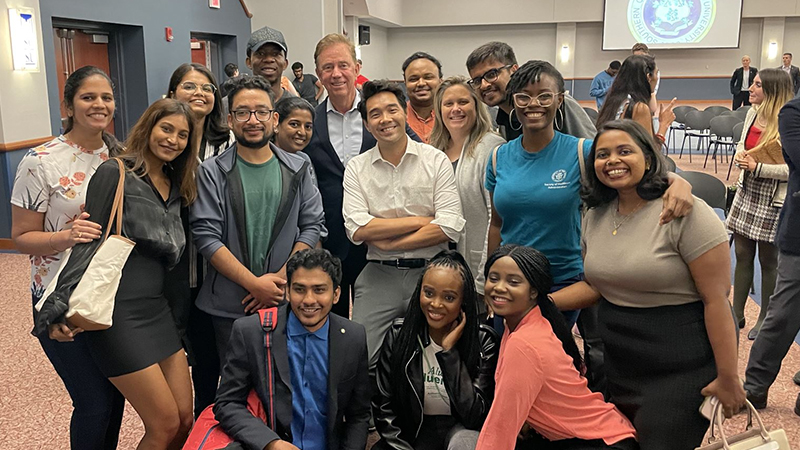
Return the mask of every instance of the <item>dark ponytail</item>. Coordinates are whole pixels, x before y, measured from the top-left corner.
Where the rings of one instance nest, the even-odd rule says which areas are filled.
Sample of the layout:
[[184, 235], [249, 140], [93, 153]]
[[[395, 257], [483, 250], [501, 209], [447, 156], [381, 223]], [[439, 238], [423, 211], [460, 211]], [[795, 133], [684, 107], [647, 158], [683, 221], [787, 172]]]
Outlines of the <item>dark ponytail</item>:
[[484, 268], [485, 275], [488, 279], [489, 272], [493, 264], [502, 257], [507, 256], [514, 260], [530, 285], [532, 290], [536, 290], [536, 303], [539, 307], [542, 315], [550, 324], [556, 337], [561, 341], [564, 352], [572, 358], [575, 367], [583, 376], [585, 372], [583, 362], [577, 346], [563, 316], [548, 296], [553, 284], [549, 260], [539, 251], [529, 247], [514, 245], [504, 245], [495, 250], [488, 258]]
[[[84, 66], [74, 71], [67, 79], [64, 86], [64, 95], [63, 102], [65, 107], [69, 109], [74, 107], [74, 98], [84, 81], [89, 77], [97, 75], [103, 77], [109, 84], [113, 91], [115, 86], [109, 76], [100, 68], [93, 66]], [[112, 135], [103, 130], [102, 138], [109, 151], [109, 156], [114, 157], [120, 154], [124, 148], [120, 142]], [[73, 117], [68, 115], [63, 134], [67, 134], [73, 129], [74, 125]]]

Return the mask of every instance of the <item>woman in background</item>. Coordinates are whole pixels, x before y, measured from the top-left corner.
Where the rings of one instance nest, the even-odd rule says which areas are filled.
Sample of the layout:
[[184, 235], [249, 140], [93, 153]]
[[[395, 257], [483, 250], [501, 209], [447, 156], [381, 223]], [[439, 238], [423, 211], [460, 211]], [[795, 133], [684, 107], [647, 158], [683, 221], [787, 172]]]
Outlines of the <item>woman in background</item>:
[[599, 112], [599, 116], [596, 124], [598, 128], [609, 121], [624, 118], [632, 119], [650, 131], [662, 146], [665, 141], [664, 137], [675, 118], [673, 110], [676, 99], [667, 105], [661, 105], [658, 110], [658, 130], [653, 127], [653, 115], [649, 106], [659, 80], [658, 71], [654, 57], [647, 55], [633, 55], [626, 58], [614, 80], [603, 105]]
[[[213, 403], [220, 375], [218, 355], [213, 334], [208, 331], [212, 328], [210, 316], [193, 305], [205, 276], [205, 262], [192, 242], [187, 210], [183, 209], [181, 215], [187, 240], [187, 248], [178, 264], [171, 273], [165, 286], [165, 295], [168, 299], [180, 334], [189, 355], [195, 398], [195, 418], [206, 407]], [[219, 87], [213, 74], [206, 66], [195, 63], [184, 63], [173, 72], [168, 85], [168, 97], [188, 103], [194, 115], [194, 128], [196, 132], [192, 143], [201, 162], [217, 155], [234, 143], [235, 139], [226, 122]]]
[[[484, 185], [485, 176], [488, 159], [494, 149], [506, 141], [492, 130], [491, 121], [486, 105], [477, 97], [476, 91], [470, 87], [466, 78], [457, 76], [445, 79], [436, 92], [434, 98], [434, 108], [435, 120], [430, 139], [431, 145], [444, 151], [454, 166], [456, 181], [466, 223], [463, 237], [459, 240], [457, 250], [465, 257], [475, 278], [475, 285], [479, 296], [483, 297], [483, 267], [486, 257], [485, 241], [489, 223], [491, 207], [489, 193]], [[481, 302], [478, 307], [483, 310], [485, 305]]]
[[756, 75], [750, 89], [750, 101], [753, 106], [747, 113], [741, 138], [734, 158], [737, 165], [741, 169], [736, 193], [727, 220], [727, 228], [733, 233], [736, 257], [733, 302], [739, 329], [745, 326], [744, 309], [754, 276], [754, 261], [757, 248], [761, 272], [761, 302], [759, 315], [756, 323], [748, 333], [748, 339], [754, 340], [766, 316], [767, 308], [776, 283], [778, 250], [775, 245], [778, 217], [785, 198], [789, 171], [782, 154], [778, 129], [778, 113], [785, 103], [793, 98], [792, 83], [781, 69], [765, 69]]
[[[87, 185], [100, 164], [121, 151], [121, 145], [105, 130], [112, 121], [115, 110], [114, 88], [110, 78], [98, 67], [86, 66], [72, 72], [65, 82], [63, 103], [68, 115], [63, 135], [28, 152], [19, 164], [12, 193], [12, 236], [17, 250], [30, 255], [32, 303], [37, 305], [59, 267], [66, 251], [77, 244], [90, 242], [101, 237], [101, 226], [84, 209]], [[74, 407], [70, 424], [70, 444], [72, 449], [116, 449], [124, 405], [124, 398], [102, 373], [90, 355], [85, 337], [79, 329], [72, 329], [64, 323], [51, 324], [45, 332], [37, 336], [45, 353], [67, 389]]]

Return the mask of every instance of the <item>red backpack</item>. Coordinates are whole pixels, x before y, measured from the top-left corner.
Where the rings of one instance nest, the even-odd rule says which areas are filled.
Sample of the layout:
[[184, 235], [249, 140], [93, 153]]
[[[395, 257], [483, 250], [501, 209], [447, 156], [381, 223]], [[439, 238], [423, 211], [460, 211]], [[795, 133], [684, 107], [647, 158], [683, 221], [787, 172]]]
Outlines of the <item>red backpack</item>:
[[[219, 423], [214, 416], [212, 404], [205, 408], [196, 420], [189, 436], [183, 447], [183, 450], [218, 450], [243, 448], [237, 443], [219, 427]], [[247, 398], [247, 408], [254, 416], [263, 420], [271, 428], [275, 422], [274, 403], [274, 381], [271, 349], [272, 343], [272, 331], [277, 327], [277, 307], [258, 310], [259, 319], [265, 332], [265, 344], [268, 381], [269, 411], [265, 411], [262, 403], [255, 390], [250, 391]]]

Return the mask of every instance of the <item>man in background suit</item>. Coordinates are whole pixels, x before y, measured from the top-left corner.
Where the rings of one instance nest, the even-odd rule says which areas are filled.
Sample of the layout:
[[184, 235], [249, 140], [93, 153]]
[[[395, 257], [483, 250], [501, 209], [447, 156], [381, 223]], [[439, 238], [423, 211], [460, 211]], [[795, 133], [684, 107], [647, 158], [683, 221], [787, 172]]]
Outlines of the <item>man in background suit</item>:
[[783, 54], [782, 61], [782, 65], [780, 68], [789, 75], [792, 81], [795, 95], [798, 91], [798, 87], [800, 87], [800, 68], [791, 64], [793, 57], [792, 53], [787, 52]]
[[746, 55], [742, 57], [742, 67], [735, 70], [731, 78], [730, 85], [730, 90], [733, 97], [732, 109], [735, 110], [744, 105], [750, 105], [749, 96], [749, 88], [752, 83], [759, 69], [750, 66], [751, 60], [749, 56]]
[[[366, 337], [364, 327], [330, 313], [331, 306], [339, 300], [342, 264], [325, 249], [307, 249], [294, 254], [286, 264], [289, 302], [278, 307], [277, 325], [271, 333], [273, 367], [271, 375], [267, 373], [265, 332], [257, 314], [244, 317], [234, 323], [226, 364], [223, 369], [214, 409], [215, 416], [224, 432], [248, 448], [279, 450], [365, 449], [370, 411], [370, 390], [368, 382]], [[266, 411], [274, 410], [275, 423], [269, 426], [247, 410], [247, 398], [251, 389], [255, 390]], [[271, 398], [267, 379], [272, 380], [273, 394]]]
[[[366, 246], [352, 244], [346, 235], [342, 213], [343, 181], [345, 166], [355, 156], [377, 145], [377, 141], [364, 126], [358, 108], [361, 97], [355, 86], [355, 81], [361, 71], [352, 41], [340, 34], [328, 34], [317, 43], [314, 56], [317, 76], [328, 93], [328, 99], [316, 107], [313, 135], [304, 152], [310, 157], [315, 170], [322, 199], [328, 236], [322, 245], [342, 261], [343, 273], [341, 287], [341, 300], [331, 311], [343, 317], [349, 317], [349, 300], [353, 298], [352, 287], [356, 279], [366, 264]], [[419, 141], [418, 136], [407, 126], [406, 133], [414, 140]]]

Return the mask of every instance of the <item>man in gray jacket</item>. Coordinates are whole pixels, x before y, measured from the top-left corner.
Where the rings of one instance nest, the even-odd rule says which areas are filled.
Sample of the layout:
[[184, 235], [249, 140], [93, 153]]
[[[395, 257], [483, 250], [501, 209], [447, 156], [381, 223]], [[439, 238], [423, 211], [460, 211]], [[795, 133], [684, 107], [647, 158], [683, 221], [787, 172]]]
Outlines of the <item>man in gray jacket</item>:
[[191, 208], [190, 220], [195, 243], [199, 252], [211, 263], [197, 299], [197, 307], [211, 315], [216, 344], [221, 366], [225, 363], [225, 354], [234, 320], [263, 308], [277, 305], [284, 298], [285, 278], [285, 264], [291, 254], [316, 245], [325, 232], [321, 195], [312, 180], [310, 164], [302, 157], [283, 151], [269, 142], [278, 119], [273, 109], [273, 93], [268, 82], [259, 76], [243, 76], [235, 80], [228, 98], [229, 107], [228, 124], [236, 138], [236, 143], [218, 156], [206, 161], [200, 166], [197, 176], [198, 196]]

